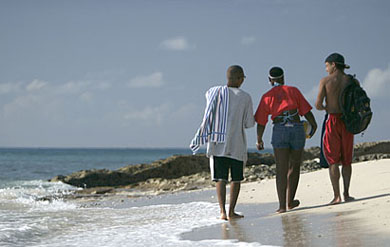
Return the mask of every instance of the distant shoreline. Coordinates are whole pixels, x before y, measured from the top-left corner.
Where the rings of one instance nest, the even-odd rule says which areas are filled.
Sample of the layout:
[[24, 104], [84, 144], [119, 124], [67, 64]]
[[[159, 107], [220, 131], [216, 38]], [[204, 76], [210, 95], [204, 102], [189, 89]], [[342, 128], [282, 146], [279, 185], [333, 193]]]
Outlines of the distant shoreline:
[[[48, 181], [55, 182], [60, 181], [71, 185], [83, 188], [82, 190], [78, 191], [76, 197], [111, 194], [121, 193], [130, 196], [144, 194], [158, 194], [206, 188], [214, 186], [210, 178], [208, 159], [203, 153], [196, 155], [176, 155], [147, 164], [142, 164], [130, 165], [114, 170], [101, 169], [85, 170], [75, 172], [69, 175], [65, 175], [56, 176]], [[275, 162], [273, 154], [256, 152], [249, 155], [244, 177], [244, 182], [251, 182], [260, 181], [267, 178], [272, 178], [276, 175], [275, 166]], [[356, 144], [354, 148], [355, 157], [353, 162], [390, 158], [390, 141]], [[319, 147], [314, 147], [304, 150], [301, 173], [309, 172], [322, 169], [319, 163]]]

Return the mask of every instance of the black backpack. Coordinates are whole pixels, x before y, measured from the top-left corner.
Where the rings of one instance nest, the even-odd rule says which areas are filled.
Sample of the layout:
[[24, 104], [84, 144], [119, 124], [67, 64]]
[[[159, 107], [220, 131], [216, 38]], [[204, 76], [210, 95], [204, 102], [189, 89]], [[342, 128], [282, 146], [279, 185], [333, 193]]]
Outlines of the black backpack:
[[348, 75], [350, 77], [350, 81], [340, 94], [340, 99], [339, 101], [342, 112], [342, 116], [341, 118], [344, 122], [348, 131], [353, 134], [358, 134], [365, 130], [368, 126], [371, 120], [373, 114], [371, 110], [370, 104], [370, 100], [363, 88], [358, 84], [354, 76]]

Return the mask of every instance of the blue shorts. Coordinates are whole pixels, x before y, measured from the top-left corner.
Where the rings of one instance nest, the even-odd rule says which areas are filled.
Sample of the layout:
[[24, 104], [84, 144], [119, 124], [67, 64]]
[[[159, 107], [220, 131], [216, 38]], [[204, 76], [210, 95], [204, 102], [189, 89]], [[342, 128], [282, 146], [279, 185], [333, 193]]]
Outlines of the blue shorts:
[[294, 150], [299, 150], [304, 148], [305, 144], [306, 138], [303, 125], [300, 121], [299, 123], [293, 123], [285, 124], [277, 123], [273, 125], [272, 141], [271, 141], [273, 148], [288, 148]]

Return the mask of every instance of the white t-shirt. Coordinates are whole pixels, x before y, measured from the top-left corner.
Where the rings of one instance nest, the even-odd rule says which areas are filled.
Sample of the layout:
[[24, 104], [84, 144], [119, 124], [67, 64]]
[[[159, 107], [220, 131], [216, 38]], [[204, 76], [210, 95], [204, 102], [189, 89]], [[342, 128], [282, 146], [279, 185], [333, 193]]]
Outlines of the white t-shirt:
[[225, 143], [207, 143], [207, 156], [220, 156], [227, 157], [242, 161], [246, 164], [247, 158], [247, 143], [246, 138], [245, 129], [253, 127], [255, 123], [253, 112], [253, 106], [251, 98], [249, 94], [242, 90], [238, 88], [229, 87], [229, 103], [227, 123], [227, 128], [226, 132]]

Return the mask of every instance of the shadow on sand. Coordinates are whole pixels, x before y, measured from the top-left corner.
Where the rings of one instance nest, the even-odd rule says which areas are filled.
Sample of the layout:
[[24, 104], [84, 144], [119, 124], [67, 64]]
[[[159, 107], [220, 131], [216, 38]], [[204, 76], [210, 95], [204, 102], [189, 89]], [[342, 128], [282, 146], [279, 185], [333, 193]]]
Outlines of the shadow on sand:
[[[247, 204], [238, 206], [240, 211], [244, 213], [245, 218], [222, 223], [219, 225], [196, 229], [191, 232], [182, 234], [182, 239], [196, 241], [215, 239], [235, 240], [242, 242], [255, 242], [265, 245], [292, 246], [387, 246], [390, 239], [388, 236], [383, 236], [373, 231], [368, 233], [366, 226], [363, 229], [364, 223], [352, 217], [343, 217], [354, 214], [360, 210], [357, 210], [324, 212], [320, 214], [311, 212], [311, 209], [329, 207], [329, 204], [298, 208], [283, 214], [275, 214], [273, 210], [277, 207], [277, 203], [268, 203], [266, 204]], [[390, 193], [356, 199], [354, 202], [359, 201], [366, 201], [378, 198], [390, 196]]]
[[[368, 197], [358, 198], [352, 201], [346, 202], [339, 203], [342, 204], [355, 202], [364, 201], [380, 198], [388, 196], [390, 196], [390, 193], [384, 193], [386, 194], [381, 194], [373, 196]], [[299, 207], [293, 210], [289, 211], [290, 212], [296, 212], [304, 210], [308, 210], [313, 209], [327, 207], [332, 206], [336, 206], [340, 204], [333, 205], [327, 204], [320, 204], [322, 205], [309, 206], [303, 207]]]

